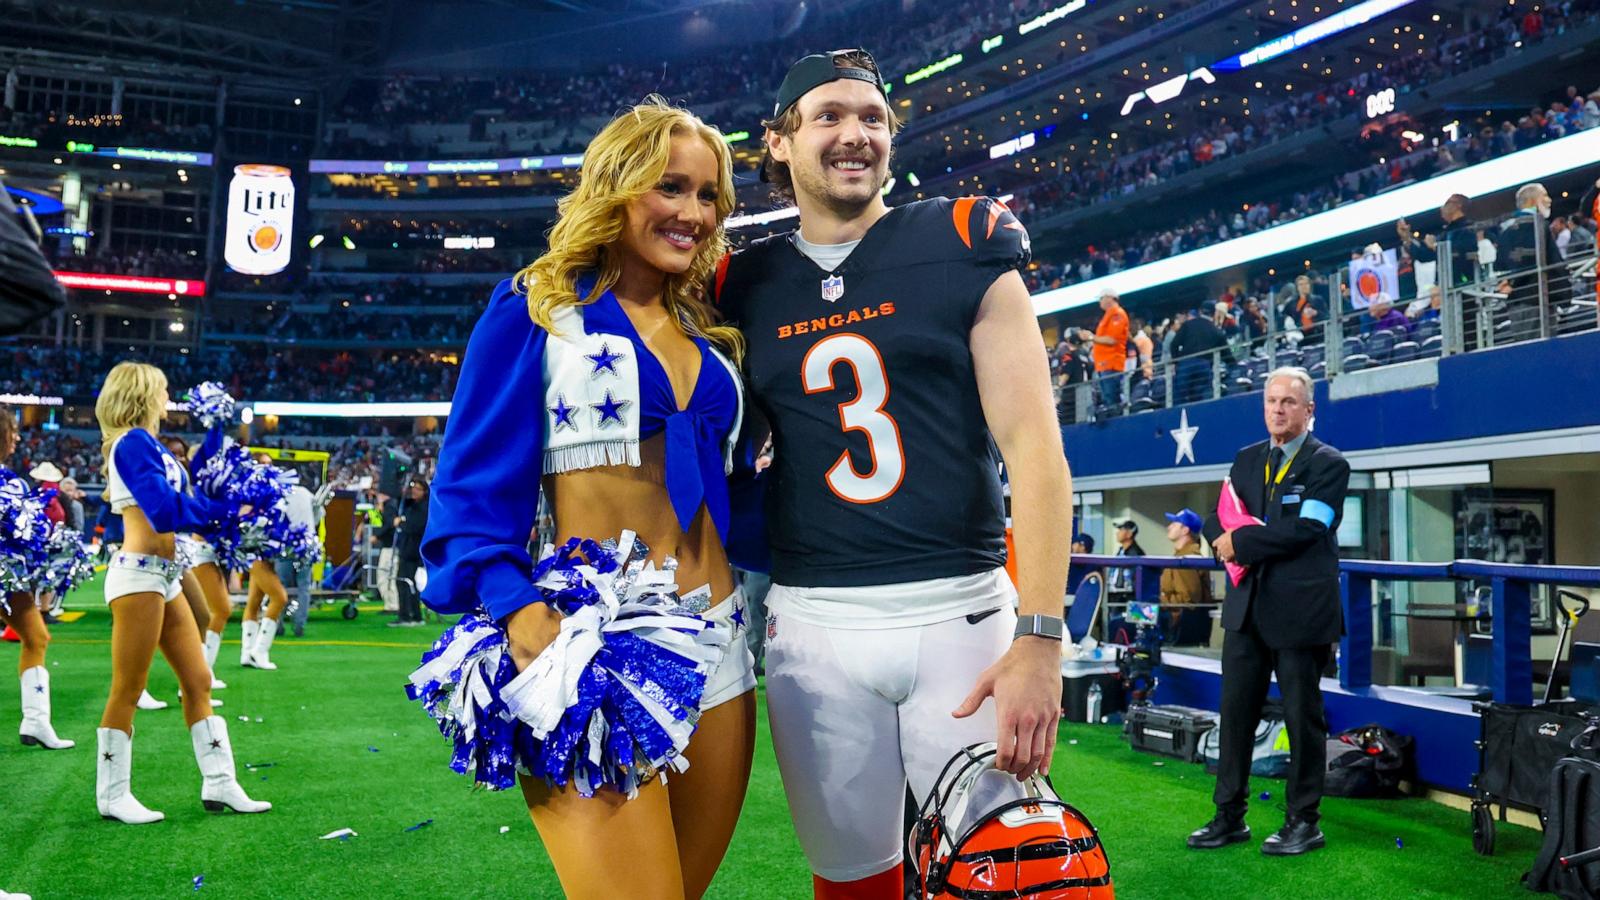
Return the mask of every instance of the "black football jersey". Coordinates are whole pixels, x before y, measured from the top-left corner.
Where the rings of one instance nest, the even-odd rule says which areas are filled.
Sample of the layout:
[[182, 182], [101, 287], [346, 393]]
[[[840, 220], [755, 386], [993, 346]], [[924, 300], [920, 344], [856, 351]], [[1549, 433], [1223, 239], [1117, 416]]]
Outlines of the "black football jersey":
[[764, 238], [726, 261], [714, 289], [725, 318], [740, 327], [748, 343], [744, 367], [756, 407], [771, 426], [775, 452], [766, 493], [774, 581], [804, 587], [865, 586], [973, 574], [1004, 565], [1004, 509], [998, 470], [999, 456], [981, 409], [969, 339], [983, 296], [1006, 270], [1025, 267], [1030, 257], [1028, 234], [1001, 202], [988, 198], [931, 199], [893, 208], [871, 227], [837, 271], [826, 271], [796, 248], [792, 233]]

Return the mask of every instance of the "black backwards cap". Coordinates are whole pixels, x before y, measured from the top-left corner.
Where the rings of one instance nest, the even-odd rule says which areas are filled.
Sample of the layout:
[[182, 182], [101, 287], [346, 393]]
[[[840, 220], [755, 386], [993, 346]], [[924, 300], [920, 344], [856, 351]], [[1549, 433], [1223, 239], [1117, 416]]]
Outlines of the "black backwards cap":
[[[848, 49], [808, 55], [795, 62], [789, 69], [780, 86], [772, 117], [776, 121], [805, 94], [824, 84], [843, 79], [863, 81], [876, 87], [880, 93], [886, 93], [881, 73], [872, 69], [851, 66], [840, 68], [835, 63], [835, 58], [843, 54], [859, 54], [871, 59], [871, 55], [860, 49]], [[761, 181], [768, 181], [767, 160], [763, 159], [759, 172]]]

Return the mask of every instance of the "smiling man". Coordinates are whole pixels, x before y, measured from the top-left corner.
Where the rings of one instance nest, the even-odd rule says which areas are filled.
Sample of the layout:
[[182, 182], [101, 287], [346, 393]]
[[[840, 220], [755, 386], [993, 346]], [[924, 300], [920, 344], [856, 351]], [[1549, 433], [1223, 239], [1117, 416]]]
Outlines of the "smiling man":
[[[1055, 419], [1045, 350], [1020, 270], [1029, 260], [1028, 234], [1001, 202], [988, 198], [932, 199], [890, 209], [882, 199], [897, 123], [871, 55], [851, 50], [806, 56], [789, 69], [767, 128], [763, 178], [800, 209], [799, 229], [759, 241], [730, 260], [717, 282], [719, 305], [745, 333], [751, 394], [771, 426], [775, 450], [767, 496], [774, 582], [768, 597], [767, 693], [774, 745], [818, 898], [903, 897], [900, 867], [905, 784], [924, 797], [949, 757], [972, 742], [998, 741], [997, 767], [1020, 778], [1048, 769], [1059, 717], [1061, 612], [1068, 558], [1070, 479]], [[1010, 480], [1021, 597], [1005, 575], [1004, 507], [998, 469], [1003, 458]], [[996, 777], [987, 803], [1017, 797], [1017, 780]]]

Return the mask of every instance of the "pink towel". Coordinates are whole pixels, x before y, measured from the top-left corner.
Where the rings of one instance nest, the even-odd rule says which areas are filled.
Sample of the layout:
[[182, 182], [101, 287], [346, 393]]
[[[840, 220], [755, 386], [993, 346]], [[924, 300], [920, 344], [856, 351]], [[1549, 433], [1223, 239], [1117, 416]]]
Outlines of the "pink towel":
[[[1231, 484], [1231, 478], [1227, 478], [1224, 482], [1217, 508], [1219, 522], [1225, 531], [1231, 531], [1246, 525], [1263, 525], [1263, 521], [1251, 515]], [[1235, 562], [1225, 562], [1225, 568], [1232, 585], [1237, 586], [1245, 575], [1248, 567]]]

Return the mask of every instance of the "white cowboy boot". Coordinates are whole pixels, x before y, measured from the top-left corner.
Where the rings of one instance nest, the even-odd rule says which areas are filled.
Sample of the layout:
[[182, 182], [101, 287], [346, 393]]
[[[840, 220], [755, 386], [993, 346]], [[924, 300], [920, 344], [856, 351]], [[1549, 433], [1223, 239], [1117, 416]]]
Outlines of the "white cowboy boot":
[[98, 750], [96, 774], [96, 795], [98, 811], [104, 818], [118, 820], [128, 824], [145, 824], [160, 821], [164, 818], [163, 813], [147, 809], [130, 792], [131, 765], [131, 735], [118, 729], [100, 727], [97, 731]]
[[270, 651], [278, 630], [278, 621], [270, 618], [262, 618], [252, 654], [253, 664], [258, 668], [265, 670], [275, 670], [279, 667], [270, 660]]
[[212, 672], [212, 690], [226, 689], [227, 684], [215, 676], [215, 663], [220, 650], [222, 634], [208, 630], [205, 634], [204, 643], [204, 653], [208, 667]]
[[136, 703], [137, 708], [143, 710], [159, 710], [167, 708], [169, 704], [165, 701], [158, 700], [151, 695], [148, 690], [144, 690]]
[[23, 715], [19, 733], [22, 744], [54, 750], [65, 749], [75, 746], [75, 742], [58, 737], [51, 724], [51, 708], [48, 670], [42, 666], [35, 666], [24, 671], [21, 675], [21, 702]]
[[260, 626], [259, 620], [244, 620], [242, 625], [240, 665], [244, 667], [254, 667], [255, 665], [253, 657], [256, 641]]
[[239, 813], [260, 813], [271, 809], [272, 803], [254, 800], [247, 796], [237, 781], [234, 761], [225, 720], [218, 716], [212, 716], [195, 723], [191, 728], [191, 735], [197, 762], [202, 774], [202, 803], [206, 810], [215, 812], [227, 808]]

